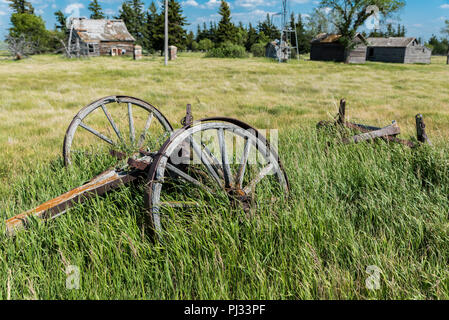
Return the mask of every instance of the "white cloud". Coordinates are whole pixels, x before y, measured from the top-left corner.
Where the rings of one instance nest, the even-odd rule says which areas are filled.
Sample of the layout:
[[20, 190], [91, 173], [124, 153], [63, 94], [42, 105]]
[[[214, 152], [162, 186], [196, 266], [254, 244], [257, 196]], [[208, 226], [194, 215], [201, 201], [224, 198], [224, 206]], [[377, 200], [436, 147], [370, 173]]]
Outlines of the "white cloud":
[[84, 7], [85, 6], [81, 3], [71, 3], [73, 4], [69, 4], [64, 10], [64, 13], [69, 14], [70, 14], [73, 16], [80, 16], [80, 9], [83, 9]]
[[205, 7], [210, 9], [220, 6], [221, 2], [221, 0], [209, 0], [208, 2], [203, 5], [201, 5], [201, 7]]
[[183, 7], [184, 6], [187, 6], [198, 7], [199, 5], [197, 1], [193, 0], [189, 0], [182, 2]]
[[449, 9], [449, 4], [442, 4], [440, 7], [440, 8], [445, 9]]
[[258, 0], [257, 0], [236, 0], [235, 3], [236, 6], [238, 6], [246, 8], [253, 8], [259, 6], [272, 6], [278, 2], [274, 1]]

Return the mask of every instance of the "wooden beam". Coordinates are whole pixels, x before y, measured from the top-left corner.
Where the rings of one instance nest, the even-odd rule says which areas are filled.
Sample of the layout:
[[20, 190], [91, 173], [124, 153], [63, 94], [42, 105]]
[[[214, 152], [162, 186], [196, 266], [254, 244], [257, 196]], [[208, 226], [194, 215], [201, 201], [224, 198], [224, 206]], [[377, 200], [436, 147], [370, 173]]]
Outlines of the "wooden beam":
[[379, 130], [368, 132], [348, 138], [343, 139], [343, 143], [345, 144], [354, 143], [358, 143], [369, 140], [372, 140], [389, 136], [394, 136], [400, 134], [400, 129], [397, 123], [394, 121], [392, 125], [389, 126]]

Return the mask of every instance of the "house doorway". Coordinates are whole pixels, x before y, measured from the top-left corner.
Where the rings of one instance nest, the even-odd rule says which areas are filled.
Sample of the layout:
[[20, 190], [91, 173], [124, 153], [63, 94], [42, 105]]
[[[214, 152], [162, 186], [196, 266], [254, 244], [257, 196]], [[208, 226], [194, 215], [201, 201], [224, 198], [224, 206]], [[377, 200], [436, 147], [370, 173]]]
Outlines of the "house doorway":
[[126, 54], [126, 50], [117, 48], [111, 48], [111, 56], [121, 56]]

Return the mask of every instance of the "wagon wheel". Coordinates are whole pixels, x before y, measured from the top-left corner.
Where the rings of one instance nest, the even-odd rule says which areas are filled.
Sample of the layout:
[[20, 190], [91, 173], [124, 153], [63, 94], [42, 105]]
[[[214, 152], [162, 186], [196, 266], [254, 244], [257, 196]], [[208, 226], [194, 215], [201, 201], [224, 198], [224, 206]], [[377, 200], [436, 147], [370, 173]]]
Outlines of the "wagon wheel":
[[161, 112], [149, 103], [136, 98], [124, 96], [111, 96], [96, 101], [85, 107], [76, 115], [66, 132], [63, 149], [64, 164], [69, 167], [77, 156], [96, 155], [112, 155], [119, 158], [126, 158], [136, 153], [141, 149], [148, 151], [158, 150], [170, 135], [173, 130], [169, 122]]
[[264, 137], [248, 125], [237, 120], [225, 118], [212, 118], [199, 121], [176, 132], [162, 147], [154, 159], [149, 172], [149, 182], [146, 188], [145, 203], [153, 230], [160, 236], [161, 231], [172, 208], [182, 208], [203, 206], [212, 203], [227, 201], [232, 205], [237, 204], [247, 212], [252, 204], [264, 201], [271, 201], [275, 197], [285, 196], [289, 190], [288, 180], [277, 154], [269, 145]]

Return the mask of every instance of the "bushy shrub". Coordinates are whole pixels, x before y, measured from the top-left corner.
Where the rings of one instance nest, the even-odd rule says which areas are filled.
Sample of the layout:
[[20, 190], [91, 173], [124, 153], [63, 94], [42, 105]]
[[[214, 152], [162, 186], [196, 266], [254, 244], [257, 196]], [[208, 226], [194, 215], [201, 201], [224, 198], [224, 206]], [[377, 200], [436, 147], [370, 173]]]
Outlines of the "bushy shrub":
[[199, 50], [199, 44], [195, 41], [193, 41], [191, 45], [191, 50], [195, 52]]
[[248, 55], [244, 47], [242, 46], [236, 45], [229, 42], [225, 42], [218, 47], [210, 50], [207, 54], [206, 57], [222, 58], [244, 58], [248, 57]]
[[209, 39], [202, 39], [204, 40], [200, 40], [198, 44], [198, 50], [202, 51], [206, 51], [206, 52], [213, 48], [214, 46], [213, 42]]
[[260, 42], [252, 45], [251, 50], [250, 50], [254, 57], [264, 57], [266, 52], [265, 46], [267, 44]]
[[[32, 52], [28, 54], [32, 54], [48, 52], [52, 50], [52, 45], [54, 45], [54, 41], [53, 36], [46, 28], [45, 23], [42, 17], [27, 13], [15, 13], [11, 15], [11, 24], [12, 26], [9, 30], [9, 39], [17, 39], [24, 38], [28, 43], [32, 44], [33, 48]], [[13, 53], [14, 55], [17, 53]]]

